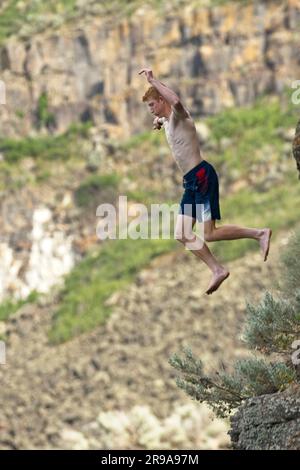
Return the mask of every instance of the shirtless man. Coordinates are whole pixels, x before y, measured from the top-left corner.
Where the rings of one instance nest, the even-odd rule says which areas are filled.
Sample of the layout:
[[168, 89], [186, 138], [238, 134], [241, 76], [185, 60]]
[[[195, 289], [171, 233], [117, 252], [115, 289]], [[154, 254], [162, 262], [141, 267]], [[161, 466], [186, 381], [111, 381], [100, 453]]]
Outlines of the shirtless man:
[[[142, 98], [143, 102], [147, 103], [150, 112], [156, 116], [153, 122], [153, 129], [160, 129], [163, 125], [166, 137], [177, 165], [183, 174], [183, 186], [185, 190], [181, 200], [179, 213], [176, 220], [175, 237], [188, 248], [192, 242], [192, 252], [198, 257], [204, 261], [212, 272], [212, 278], [205, 294], [212, 294], [230, 274], [227, 268], [218, 262], [207, 246], [193, 231], [193, 227], [199, 214], [199, 205], [203, 209], [201, 222], [204, 222], [204, 241], [230, 240], [244, 238], [252, 238], [258, 240], [264, 261], [267, 259], [272, 232], [270, 228], [259, 229], [242, 227], [234, 225], [215, 226], [216, 219], [220, 219], [218, 176], [213, 166], [201, 157], [198, 135], [192, 118], [189, 112], [183, 105], [176, 93], [158, 80], [154, 78], [151, 69], [144, 68], [139, 71], [140, 75], [144, 73], [151, 86]], [[194, 249], [197, 239], [201, 242], [198, 249]]]

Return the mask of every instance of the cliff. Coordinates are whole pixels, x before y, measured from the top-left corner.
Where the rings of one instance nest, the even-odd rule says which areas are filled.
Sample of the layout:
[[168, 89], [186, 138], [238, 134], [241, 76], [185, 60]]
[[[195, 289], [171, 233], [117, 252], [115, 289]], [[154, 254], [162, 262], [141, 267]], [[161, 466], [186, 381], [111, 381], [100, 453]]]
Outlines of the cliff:
[[30, 36], [16, 34], [3, 44], [0, 51], [0, 75], [6, 86], [6, 106], [0, 106], [1, 136], [25, 135], [37, 126], [39, 101], [46, 93], [48, 112], [55, 117], [50, 128], [51, 132], [63, 132], [74, 120], [85, 121], [90, 119], [106, 133], [115, 137], [127, 137], [133, 133], [138, 133], [150, 119], [140, 98], [148, 84], [138, 74], [138, 70], [145, 65], [152, 67], [155, 75], [177, 90], [194, 116], [216, 113], [226, 106], [238, 106], [251, 103], [256, 96], [264, 93], [279, 92], [299, 74], [298, 46], [299, 42], [300, 5], [297, 0], [287, 0], [283, 2], [253, 2], [243, 6], [238, 2], [230, 2], [220, 6], [201, 7], [186, 3], [180, 8], [159, 10], [148, 4], [139, 7], [129, 16], [83, 15], [54, 29], [49, 28]]

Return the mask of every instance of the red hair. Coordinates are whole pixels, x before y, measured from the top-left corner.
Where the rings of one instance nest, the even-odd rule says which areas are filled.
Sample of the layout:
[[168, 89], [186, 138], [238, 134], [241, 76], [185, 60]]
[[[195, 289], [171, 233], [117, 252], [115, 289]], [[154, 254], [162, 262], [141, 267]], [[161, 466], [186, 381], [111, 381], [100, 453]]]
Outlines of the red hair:
[[157, 100], [160, 98], [165, 99], [159, 93], [157, 89], [155, 87], [151, 86], [146, 92], [142, 98], [143, 103], [144, 102], [150, 100], [151, 98]]

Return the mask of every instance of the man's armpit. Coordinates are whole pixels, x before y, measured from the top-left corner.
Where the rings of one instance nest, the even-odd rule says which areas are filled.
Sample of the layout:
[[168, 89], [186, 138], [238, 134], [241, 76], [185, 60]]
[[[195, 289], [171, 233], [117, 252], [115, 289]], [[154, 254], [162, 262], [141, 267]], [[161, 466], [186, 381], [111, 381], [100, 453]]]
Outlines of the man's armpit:
[[176, 119], [184, 119], [190, 117], [189, 113], [185, 108], [180, 101], [177, 104], [172, 106], [173, 111]]

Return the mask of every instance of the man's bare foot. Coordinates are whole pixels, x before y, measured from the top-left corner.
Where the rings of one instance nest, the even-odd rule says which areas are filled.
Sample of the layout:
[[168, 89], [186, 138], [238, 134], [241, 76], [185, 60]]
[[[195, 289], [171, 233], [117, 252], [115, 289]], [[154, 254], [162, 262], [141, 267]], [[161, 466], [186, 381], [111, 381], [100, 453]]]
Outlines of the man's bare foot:
[[269, 254], [270, 241], [272, 233], [272, 230], [268, 228], [265, 228], [259, 240], [261, 251], [265, 262], [267, 260], [268, 252]]
[[217, 271], [213, 274], [213, 277], [211, 282], [207, 290], [206, 289], [206, 294], [210, 294], [218, 289], [218, 288], [221, 284], [230, 274], [230, 272], [225, 268], [224, 268]]

